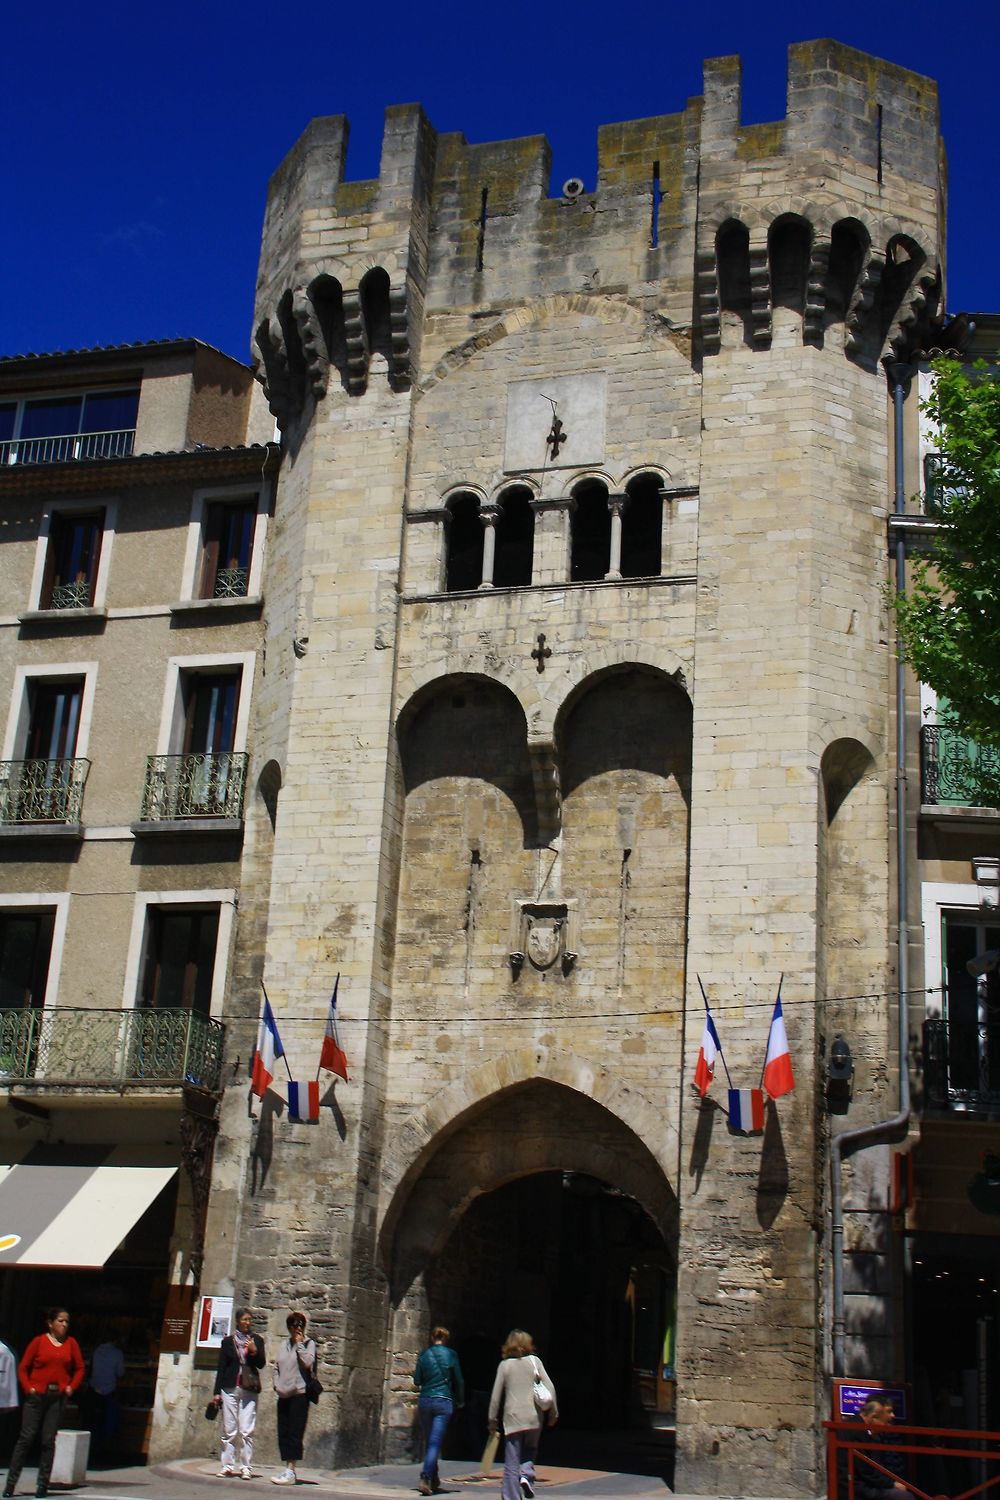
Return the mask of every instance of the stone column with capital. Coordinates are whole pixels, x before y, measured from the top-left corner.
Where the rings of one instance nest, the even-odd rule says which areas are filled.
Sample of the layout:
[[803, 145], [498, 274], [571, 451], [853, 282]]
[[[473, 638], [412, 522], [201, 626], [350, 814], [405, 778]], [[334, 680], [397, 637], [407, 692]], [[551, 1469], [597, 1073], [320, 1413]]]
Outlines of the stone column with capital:
[[621, 580], [622, 516], [629, 497], [626, 492], [610, 492], [608, 496], [608, 505], [611, 515], [611, 528], [609, 569], [605, 577], [609, 580]]
[[496, 527], [500, 512], [496, 506], [480, 508], [479, 517], [484, 529], [484, 539], [481, 581], [479, 587], [483, 589], [492, 588], [495, 560], [496, 536]]

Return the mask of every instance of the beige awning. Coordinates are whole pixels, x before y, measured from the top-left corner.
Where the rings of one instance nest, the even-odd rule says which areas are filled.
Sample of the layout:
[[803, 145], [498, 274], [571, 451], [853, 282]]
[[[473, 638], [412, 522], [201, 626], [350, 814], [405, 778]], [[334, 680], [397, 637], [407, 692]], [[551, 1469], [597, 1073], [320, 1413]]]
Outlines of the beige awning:
[[0, 1167], [0, 1266], [101, 1268], [177, 1171], [177, 1166], [53, 1165], [21, 1164]]

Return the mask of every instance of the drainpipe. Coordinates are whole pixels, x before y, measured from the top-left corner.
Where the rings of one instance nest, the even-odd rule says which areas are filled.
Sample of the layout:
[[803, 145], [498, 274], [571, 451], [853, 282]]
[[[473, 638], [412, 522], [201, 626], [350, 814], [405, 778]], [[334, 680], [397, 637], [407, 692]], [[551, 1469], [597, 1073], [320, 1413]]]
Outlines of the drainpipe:
[[[833, 1272], [833, 1376], [839, 1377], [845, 1374], [844, 1245], [842, 1166], [844, 1155], [903, 1136], [908, 1126], [910, 1113], [910, 1092], [908, 1066], [908, 997], [909, 983], [908, 874], [906, 840], [906, 800], [905, 663], [897, 645], [895, 679], [896, 744], [895, 749], [895, 776], [898, 982], [897, 991], [899, 1087], [899, 1110], [892, 1118], [835, 1135], [831, 1141], [831, 1249]], [[895, 515], [905, 514], [904, 449], [904, 398], [914, 369], [908, 364], [896, 361], [885, 362], [892, 393], [894, 412]], [[906, 553], [905, 532], [900, 528], [895, 539], [895, 585], [898, 593], [906, 591]]]

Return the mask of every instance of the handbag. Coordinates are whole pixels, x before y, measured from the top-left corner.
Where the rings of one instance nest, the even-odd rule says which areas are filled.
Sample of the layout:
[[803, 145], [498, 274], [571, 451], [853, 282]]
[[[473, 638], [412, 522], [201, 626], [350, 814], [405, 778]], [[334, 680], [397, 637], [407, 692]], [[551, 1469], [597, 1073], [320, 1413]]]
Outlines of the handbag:
[[317, 1404], [320, 1396], [325, 1389], [317, 1377], [303, 1366], [296, 1349], [296, 1356], [300, 1371], [305, 1383], [305, 1392], [310, 1403]]
[[213, 1399], [208, 1402], [205, 1409], [204, 1414], [205, 1419], [209, 1421], [213, 1421], [217, 1418], [220, 1408]]
[[241, 1369], [240, 1380], [240, 1387], [244, 1392], [255, 1394], [261, 1391], [261, 1380], [259, 1372], [256, 1368], [248, 1363], [244, 1363]]
[[532, 1367], [534, 1371], [533, 1396], [535, 1406], [541, 1412], [548, 1412], [554, 1405], [554, 1393], [545, 1382], [540, 1373], [538, 1364], [532, 1355]]

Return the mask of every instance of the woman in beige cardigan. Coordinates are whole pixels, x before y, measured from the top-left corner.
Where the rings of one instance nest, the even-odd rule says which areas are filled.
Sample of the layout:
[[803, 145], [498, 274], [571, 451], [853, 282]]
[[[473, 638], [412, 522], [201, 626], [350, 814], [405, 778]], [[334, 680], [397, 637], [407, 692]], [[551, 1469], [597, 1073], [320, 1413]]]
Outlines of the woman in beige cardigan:
[[[532, 1336], [523, 1330], [511, 1330], [504, 1345], [490, 1401], [488, 1421], [490, 1433], [496, 1432], [502, 1421], [505, 1442], [502, 1500], [531, 1500], [534, 1494], [534, 1462], [543, 1423], [554, 1427], [558, 1417], [555, 1388], [541, 1361], [535, 1354]], [[552, 1405], [543, 1411], [535, 1403], [533, 1386], [538, 1375], [552, 1393]]]

